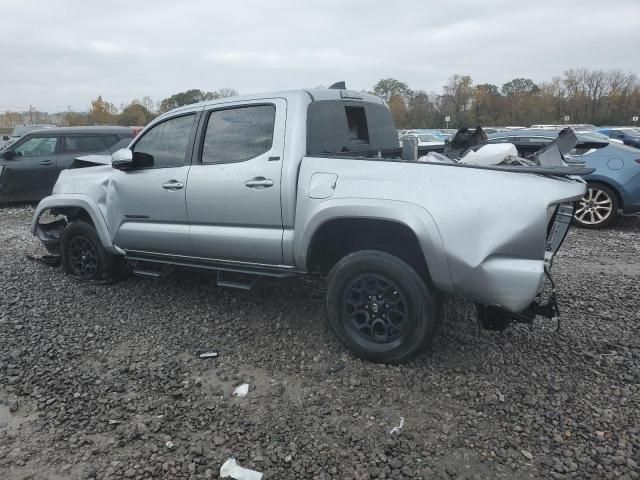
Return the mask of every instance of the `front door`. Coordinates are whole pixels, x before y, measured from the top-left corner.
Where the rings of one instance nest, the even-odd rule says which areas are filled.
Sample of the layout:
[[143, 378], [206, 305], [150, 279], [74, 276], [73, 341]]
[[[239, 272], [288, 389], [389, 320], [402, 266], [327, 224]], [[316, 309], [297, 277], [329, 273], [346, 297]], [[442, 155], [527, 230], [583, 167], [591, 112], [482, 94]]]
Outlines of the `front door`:
[[270, 99], [240, 105], [219, 106], [203, 113], [204, 138], [200, 144], [190, 172], [187, 191], [187, 207], [191, 226], [190, 230], [194, 256], [210, 259], [218, 259], [274, 265], [282, 264], [282, 238], [283, 234], [280, 193], [281, 170], [283, 161], [286, 114], [286, 101], [282, 99]]
[[167, 119], [153, 126], [140, 137], [132, 147], [135, 156], [136, 152], [147, 154], [152, 161], [152, 166], [134, 167], [127, 171], [114, 170], [109, 181], [107, 197], [107, 207], [109, 228], [112, 233], [114, 244], [124, 250], [162, 254], [187, 255], [190, 249], [189, 228], [185, 200], [187, 180], [198, 114], [189, 113]]
[[53, 186], [57, 179], [56, 159], [59, 139], [57, 135], [41, 135], [33, 134], [21, 141], [16, 142], [16, 146], [9, 148], [16, 153], [11, 159], [4, 161], [4, 170], [0, 190], [0, 197], [4, 201], [34, 201], [39, 200], [51, 194]]

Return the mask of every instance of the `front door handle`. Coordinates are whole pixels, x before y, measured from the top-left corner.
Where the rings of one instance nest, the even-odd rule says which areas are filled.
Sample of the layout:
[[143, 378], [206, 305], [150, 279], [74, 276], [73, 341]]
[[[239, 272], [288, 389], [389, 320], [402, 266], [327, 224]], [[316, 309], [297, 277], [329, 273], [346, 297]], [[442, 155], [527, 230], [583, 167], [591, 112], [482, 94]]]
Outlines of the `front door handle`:
[[171, 180], [163, 184], [162, 183], [162, 188], [163, 188], [170, 191], [175, 191], [184, 188], [184, 183], [180, 182], [176, 180]]
[[267, 179], [263, 177], [254, 177], [254, 178], [245, 182], [245, 186], [256, 189], [261, 189], [270, 187], [274, 185], [274, 181], [270, 179]]
[[54, 164], [52, 160], [44, 160], [40, 162], [40, 165], [46, 166]]

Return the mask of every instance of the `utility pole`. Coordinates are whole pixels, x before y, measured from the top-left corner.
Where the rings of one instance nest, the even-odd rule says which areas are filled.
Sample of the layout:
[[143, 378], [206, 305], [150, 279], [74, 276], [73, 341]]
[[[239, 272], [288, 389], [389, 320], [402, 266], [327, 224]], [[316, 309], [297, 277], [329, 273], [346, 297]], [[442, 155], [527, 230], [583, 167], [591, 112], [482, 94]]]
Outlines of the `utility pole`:
[[33, 114], [34, 108], [31, 104], [29, 107], [30, 123], [33, 124]]
[[71, 126], [71, 108], [68, 104], [68, 116], [67, 120], [68, 122], [68, 126]]

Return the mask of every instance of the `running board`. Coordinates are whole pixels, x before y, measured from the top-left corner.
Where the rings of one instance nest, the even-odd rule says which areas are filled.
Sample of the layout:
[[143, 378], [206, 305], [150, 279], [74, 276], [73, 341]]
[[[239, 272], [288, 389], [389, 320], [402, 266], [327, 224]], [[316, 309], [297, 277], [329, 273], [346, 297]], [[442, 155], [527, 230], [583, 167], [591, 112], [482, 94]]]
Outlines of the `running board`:
[[151, 268], [151, 265], [144, 265], [145, 261], [132, 261], [132, 270], [135, 275], [144, 278], [151, 278], [155, 279], [159, 278], [164, 277], [169, 274], [172, 269], [169, 265], [162, 265], [162, 268], [160, 270]]
[[140, 262], [165, 265], [175, 268], [191, 268], [216, 271], [235, 272], [235, 273], [278, 278], [284, 278], [296, 276], [303, 273], [292, 267], [264, 265], [230, 261], [201, 259], [203, 258], [184, 257], [173, 255], [162, 255], [145, 252], [135, 251], [126, 251], [126, 258], [135, 263]]
[[224, 271], [220, 270], [217, 275], [217, 286], [247, 290], [251, 290], [260, 277], [259, 275], [241, 273], [237, 272]]

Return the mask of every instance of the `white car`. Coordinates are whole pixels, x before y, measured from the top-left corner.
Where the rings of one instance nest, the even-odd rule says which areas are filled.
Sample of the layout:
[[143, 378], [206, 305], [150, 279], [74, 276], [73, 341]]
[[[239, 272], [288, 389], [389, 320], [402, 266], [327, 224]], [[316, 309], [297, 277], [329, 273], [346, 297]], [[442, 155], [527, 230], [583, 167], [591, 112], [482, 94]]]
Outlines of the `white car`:
[[412, 134], [410, 135], [406, 135], [400, 138], [400, 144], [402, 147], [402, 142], [404, 138], [410, 137], [417, 138], [419, 147], [426, 146], [444, 146], [444, 141], [436, 135], [430, 134]]

